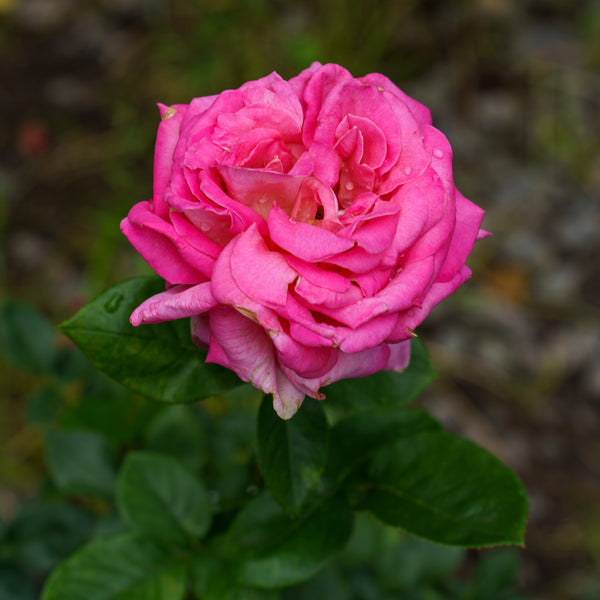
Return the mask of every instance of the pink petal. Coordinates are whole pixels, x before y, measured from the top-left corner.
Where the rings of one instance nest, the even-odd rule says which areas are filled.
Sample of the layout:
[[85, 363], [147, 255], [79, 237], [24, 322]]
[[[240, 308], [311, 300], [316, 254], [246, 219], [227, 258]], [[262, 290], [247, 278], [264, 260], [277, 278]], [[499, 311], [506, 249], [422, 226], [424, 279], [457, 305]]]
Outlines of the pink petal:
[[282, 328], [277, 313], [263, 304], [254, 300], [244, 293], [233, 276], [232, 259], [238, 237], [224, 248], [216, 262], [211, 281], [211, 290], [215, 299], [219, 304], [233, 307], [258, 323], [266, 330], [278, 331]]
[[213, 259], [192, 247], [176, 233], [172, 225], [163, 220], [152, 212], [149, 202], [140, 202], [131, 209], [128, 216], [121, 223], [121, 230], [136, 249], [156, 272], [167, 281], [174, 284], [181, 283], [188, 283], [193, 284], [205, 281], [211, 275]]
[[324, 374], [319, 377], [309, 378], [303, 377], [292, 369], [281, 367], [283, 371], [295, 387], [311, 397], [320, 399], [325, 396], [319, 392], [320, 388], [331, 384], [342, 379], [357, 378], [370, 375], [384, 368], [389, 361], [390, 351], [388, 345], [382, 344], [372, 348], [350, 354], [338, 350], [337, 360], [334, 366]]
[[290, 267], [281, 253], [269, 251], [264, 241], [254, 225], [230, 243], [233, 247], [230, 262], [232, 276], [242, 292], [256, 302], [268, 307], [276, 307], [285, 305], [288, 292], [288, 287], [297, 277], [295, 270]]
[[378, 73], [372, 73], [358, 79], [375, 87], [382, 89], [384, 94], [391, 94], [405, 103], [417, 121], [420, 126], [431, 124], [431, 114], [428, 108], [404, 93], [396, 85], [383, 75]]
[[381, 262], [381, 255], [373, 254], [368, 252], [362, 247], [356, 246], [346, 251], [329, 257], [317, 259], [329, 265], [333, 265], [349, 271], [352, 273], [366, 273], [378, 267]]
[[433, 307], [452, 293], [471, 276], [471, 271], [465, 264], [458, 273], [450, 281], [434, 283], [423, 299], [420, 308], [416, 306], [398, 314], [398, 322], [394, 330], [390, 335], [387, 341], [399, 341], [413, 336], [412, 332], [427, 316]]
[[217, 211], [222, 210], [224, 214], [229, 214], [232, 220], [231, 233], [235, 235], [245, 230], [254, 224], [258, 227], [260, 233], [264, 236], [268, 235], [268, 229], [265, 220], [256, 212], [251, 208], [232, 198], [224, 192], [211, 174], [205, 171], [200, 174], [200, 189], [204, 197], [209, 201], [213, 203]]
[[400, 213], [394, 239], [390, 246], [391, 263], [396, 264], [399, 255], [404, 253], [418, 238], [423, 230], [428, 219], [429, 213], [428, 199], [424, 192], [423, 188], [416, 182], [410, 182], [399, 188], [390, 201], [392, 203], [400, 207]]
[[283, 373], [275, 362], [272, 343], [263, 328], [230, 307], [215, 307], [209, 314], [211, 337], [209, 350], [206, 361], [220, 364], [234, 371], [243, 381], [247, 381], [265, 393], [273, 395], [274, 408], [281, 418], [288, 419], [297, 411], [304, 398], [304, 393], [297, 389]]
[[375, 169], [382, 165], [386, 157], [388, 147], [385, 135], [377, 125], [369, 118], [352, 114], [346, 114], [338, 126], [335, 133], [337, 150], [345, 157], [352, 157], [353, 162], [366, 164]]
[[268, 219], [268, 224], [271, 240], [280, 247], [294, 256], [310, 262], [317, 262], [336, 255], [349, 249], [354, 245], [354, 241], [341, 239], [333, 233], [315, 226], [299, 222], [292, 222], [285, 213], [275, 204], [269, 214]]
[[374, 295], [385, 287], [390, 281], [393, 270], [390, 266], [383, 268], [377, 268], [367, 273], [357, 274], [353, 275], [353, 280], [357, 282], [362, 292], [363, 296], [370, 297]]
[[[398, 221], [398, 216], [394, 214], [378, 217], [375, 216], [359, 224], [351, 235], [351, 239], [355, 241], [359, 247], [364, 248], [369, 254], [380, 254], [391, 244], [394, 239], [396, 233]], [[349, 228], [342, 231], [345, 232], [350, 230]], [[343, 236], [342, 232], [340, 232], [339, 236]]]
[[471, 251], [480, 231], [480, 227], [484, 214], [483, 210], [468, 200], [456, 189], [456, 222], [451, 241], [445, 261], [438, 275], [438, 281], [442, 282], [451, 280], [464, 264], [468, 256]]
[[282, 331], [270, 333], [271, 338], [275, 347], [275, 354], [277, 361], [280, 366], [285, 366], [293, 370], [302, 376], [311, 378], [319, 376], [331, 369], [335, 365], [337, 358], [337, 350], [332, 347], [330, 342], [329, 347], [323, 346], [318, 347], [310, 346], [305, 346], [294, 339]]
[[277, 385], [276, 389], [273, 393], [273, 406], [279, 417], [283, 419], [289, 419], [295, 414], [300, 407], [303, 401], [305, 396], [304, 392], [297, 388], [285, 374], [281, 368], [277, 368], [276, 373], [276, 377]]
[[[339, 65], [331, 64], [327, 64], [314, 71], [304, 87], [303, 98], [306, 107], [304, 121], [302, 131], [302, 138], [304, 144], [308, 149], [312, 144], [323, 104], [333, 88], [341, 83], [352, 79], [352, 75], [345, 69]], [[334, 126], [337, 126], [338, 119]]]
[[218, 306], [209, 312], [209, 323], [211, 334], [210, 344], [206, 362], [219, 364], [234, 371], [244, 381], [251, 382], [254, 386], [268, 393], [273, 393], [277, 389], [273, 348], [272, 342], [261, 327], [231, 307]]
[[379, 345], [387, 338], [394, 329], [398, 317], [396, 313], [391, 314], [383, 314], [375, 316], [363, 324], [355, 328], [337, 328], [335, 341], [338, 343], [340, 350], [347, 353], [353, 353], [362, 351]]
[[432, 256], [421, 261], [409, 264], [395, 275], [384, 288], [371, 297], [366, 297], [352, 305], [339, 308], [318, 307], [320, 312], [337, 321], [353, 328], [363, 326], [374, 318], [385, 313], [396, 313], [411, 307], [429, 290], [435, 275], [435, 261]]
[[187, 105], [176, 105], [169, 107], [158, 104], [162, 119], [158, 127], [155, 146], [154, 163], [153, 195], [152, 204], [153, 211], [159, 216], [164, 218], [169, 214], [169, 208], [164, 199], [164, 193], [171, 177], [173, 166], [173, 153], [180, 135], [180, 128], [182, 120], [188, 109]]
[[209, 281], [193, 286], [177, 285], [148, 299], [135, 309], [130, 318], [130, 322], [135, 326], [142, 324], [156, 323], [199, 315], [216, 306], [216, 301], [212, 295]]
[[294, 287], [294, 293], [302, 299], [300, 300], [308, 306], [314, 306], [316, 310], [320, 310], [321, 307], [336, 308], [353, 305], [363, 297], [361, 289], [357, 285], [352, 285], [346, 290], [342, 292], [333, 291], [325, 287], [321, 287], [312, 283], [308, 280], [300, 277]]
[[236, 200], [249, 207], [266, 220], [273, 205], [276, 201], [279, 207], [289, 214], [296, 200], [297, 195], [303, 182], [303, 178], [268, 171], [235, 167], [227, 165], [219, 165], [218, 170], [226, 185], [229, 195]]
[[211, 333], [210, 332], [208, 313], [201, 315], [193, 315], [190, 320], [192, 337], [192, 341], [201, 348], [208, 349], [209, 347]]
[[305, 69], [297, 75], [291, 78], [288, 82], [295, 95], [299, 98], [303, 97], [305, 87], [307, 83], [316, 72], [324, 66], [315, 60], [309, 67]]
[[184, 215], [173, 211], [170, 215], [170, 219], [173, 225], [175, 232], [191, 245], [192, 247], [206, 255], [215, 259], [220, 253], [222, 247], [206, 236], [204, 232], [209, 232], [212, 224], [217, 219], [213, 219], [212, 222], [207, 219], [201, 221], [199, 228], [195, 223], [190, 222]]
[[452, 149], [445, 135], [440, 131], [432, 126], [426, 126], [422, 128], [423, 136], [423, 142], [425, 149], [431, 156], [431, 166], [442, 180], [453, 184], [452, 165]]
[[400, 372], [404, 371], [409, 364], [411, 353], [411, 346], [410, 339], [402, 342], [386, 344], [390, 351], [390, 355], [386, 364], [382, 370]]
[[334, 292], [338, 292], [342, 293], [348, 290], [352, 284], [348, 278], [334, 271], [328, 270], [314, 264], [304, 261], [293, 256], [286, 256], [287, 262], [298, 274], [302, 278], [307, 280], [314, 285]]

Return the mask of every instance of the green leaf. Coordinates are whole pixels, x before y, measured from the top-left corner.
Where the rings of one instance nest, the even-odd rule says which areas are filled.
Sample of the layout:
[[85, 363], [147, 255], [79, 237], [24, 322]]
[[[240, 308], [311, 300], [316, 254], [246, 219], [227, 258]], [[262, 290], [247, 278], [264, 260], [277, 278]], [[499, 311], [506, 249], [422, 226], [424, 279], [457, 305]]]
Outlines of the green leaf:
[[63, 406], [63, 399], [58, 391], [55, 387], [41, 387], [34, 390], [28, 398], [26, 408], [26, 420], [29, 425], [46, 425], [56, 421]]
[[185, 567], [167, 552], [145, 539], [140, 539], [128, 533], [95, 539], [63, 563], [52, 573], [42, 593], [41, 600], [180, 600], [184, 598], [186, 590]]
[[253, 588], [238, 585], [231, 575], [232, 566], [214, 555], [202, 553], [195, 556], [192, 565], [192, 574], [193, 590], [198, 598], [204, 600], [277, 600], [280, 596], [276, 590], [269, 590]]
[[[451, 576], [459, 567], [465, 556], [465, 549], [435, 544], [419, 538], [405, 535], [402, 540], [379, 557], [379, 566], [380, 578], [389, 587], [400, 589], [424, 589], [428, 586], [440, 581], [449, 580]], [[398, 564], [402, 565], [402, 569], [398, 569]]]
[[0, 564], [0, 600], [35, 600], [36, 596], [33, 580], [29, 578], [26, 574], [19, 570], [10, 567], [6, 567]]
[[146, 429], [145, 442], [145, 447], [149, 450], [175, 457], [191, 470], [196, 471], [205, 465], [209, 457], [207, 445], [207, 427], [198, 416], [199, 406], [183, 404], [175, 405], [158, 405], [161, 409]]
[[64, 406], [60, 416], [60, 426], [70, 429], [83, 429], [96, 432], [116, 446], [129, 445], [141, 435], [148, 423], [153, 417], [164, 405], [141, 396], [132, 394], [121, 385], [111, 379], [94, 368], [94, 376], [84, 382], [85, 386], [79, 394]]
[[329, 386], [324, 389], [328, 404], [347, 409], [356, 410], [368, 410], [373, 408], [389, 406], [402, 406], [414, 401], [437, 375], [432, 365], [425, 347], [419, 338], [413, 338], [411, 342], [411, 359], [408, 367], [401, 373], [389, 371], [381, 371], [365, 378], [341, 380]]
[[339, 480], [344, 477], [359, 464], [363, 462], [384, 446], [395, 442], [403, 438], [427, 431], [441, 431], [441, 425], [424, 408], [391, 408], [376, 409], [353, 415], [340, 421], [332, 428], [329, 454], [326, 472], [333, 480]]
[[353, 515], [343, 500], [335, 497], [326, 500], [296, 518], [292, 518], [283, 511], [268, 492], [263, 492], [247, 505], [234, 522], [228, 534], [229, 543], [241, 553], [241, 561], [238, 571], [238, 582], [244, 585], [265, 588], [277, 588], [296, 584], [313, 576], [335, 552], [342, 548], [348, 539], [352, 529]]
[[269, 489], [282, 508], [291, 514], [296, 514], [303, 504], [309, 493], [318, 484], [327, 456], [329, 426], [322, 405], [319, 401], [309, 398], [305, 399], [299, 411], [290, 420], [283, 420], [274, 412], [271, 397], [266, 395], [259, 410], [257, 429], [257, 452], [260, 468]]
[[29, 572], [45, 574], [89, 539], [94, 525], [94, 517], [82, 508], [63, 502], [54, 502], [38, 500], [31, 500], [21, 504], [17, 514], [7, 527], [5, 538], [13, 559]]
[[211, 504], [204, 486], [179, 462], [173, 458], [155, 453], [147, 452], [136, 452], [128, 455], [119, 473], [117, 487], [117, 501], [121, 514], [126, 522], [138, 533], [159, 541], [172, 545], [184, 545], [187, 541], [202, 537], [207, 531], [211, 521]]
[[51, 476], [59, 489], [65, 493], [78, 494], [89, 494], [109, 497], [113, 494], [116, 477], [115, 460], [111, 449], [103, 437], [95, 433], [83, 430], [51, 430], [46, 433], [45, 448], [46, 456]]
[[513, 548], [500, 548], [482, 554], [477, 562], [475, 570], [475, 586], [481, 598], [491, 598], [500, 597], [510, 591], [517, 579], [520, 565], [520, 560], [518, 552]]
[[151, 296], [164, 290], [164, 281], [155, 277], [139, 277], [124, 281], [104, 291], [69, 320], [61, 325], [61, 330], [79, 346], [94, 365], [133, 391], [154, 399], [171, 403], [192, 402], [218, 394], [242, 384], [234, 373], [217, 365], [205, 363], [206, 353], [192, 343], [189, 323], [187, 319], [158, 324], [133, 327], [129, 322], [129, 316], [138, 305]]
[[522, 544], [528, 505], [526, 492], [515, 474], [493, 455], [474, 443], [450, 434], [433, 432], [410, 437], [383, 448], [374, 458], [370, 471], [372, 489], [366, 497], [365, 506], [386, 523], [401, 527], [411, 533], [438, 543], [467, 547], [477, 547], [502, 544]]
[[21, 369], [35, 373], [51, 373], [56, 354], [56, 349], [53, 342], [56, 334], [53, 324], [37, 310], [26, 304], [10, 300], [4, 301], [0, 310], [0, 339], [3, 354], [7, 360]]

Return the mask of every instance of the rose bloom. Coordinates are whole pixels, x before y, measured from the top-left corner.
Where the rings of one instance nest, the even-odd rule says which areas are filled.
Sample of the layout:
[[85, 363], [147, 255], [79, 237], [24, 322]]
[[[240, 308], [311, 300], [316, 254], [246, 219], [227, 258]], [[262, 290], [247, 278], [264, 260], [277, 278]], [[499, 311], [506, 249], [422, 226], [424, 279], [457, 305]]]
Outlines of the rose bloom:
[[120, 228], [153, 269], [166, 280], [166, 291], [148, 299], [131, 314], [132, 325], [191, 317], [192, 340], [209, 351], [206, 360], [234, 370], [241, 379], [273, 396], [275, 409], [282, 418], [291, 418], [307, 395], [322, 400], [321, 387], [341, 379], [365, 376], [381, 370], [402, 371], [410, 360], [410, 337], [432, 308], [471, 276], [465, 261], [481, 231], [483, 211], [461, 195], [453, 183], [451, 147], [443, 134], [432, 126], [430, 110], [401, 91], [384, 75], [373, 73], [357, 79], [339, 65], [316, 63], [287, 82], [275, 73], [216, 95], [193, 99], [189, 105], [159, 106], [162, 118], [156, 139], [153, 197], [134, 206]]

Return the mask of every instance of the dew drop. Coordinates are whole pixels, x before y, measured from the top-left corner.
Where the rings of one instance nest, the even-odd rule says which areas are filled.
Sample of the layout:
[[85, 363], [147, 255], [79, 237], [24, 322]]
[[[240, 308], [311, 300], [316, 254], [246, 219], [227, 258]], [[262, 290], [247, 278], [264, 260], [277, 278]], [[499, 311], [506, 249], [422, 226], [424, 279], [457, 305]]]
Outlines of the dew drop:
[[116, 312], [124, 299], [123, 295], [119, 293], [115, 293], [104, 303], [104, 308], [108, 313], [112, 314]]
[[267, 199], [263, 196], [258, 199], [258, 203], [262, 205], [265, 205], [267, 203]]
[[346, 190], [351, 191], [353, 190], [355, 186], [354, 185], [353, 183], [349, 181], [345, 185]]
[[202, 224], [201, 222], [200, 229], [203, 231], [208, 231], [211, 229], [211, 225], [207, 223], [203, 222]]
[[443, 151], [438, 148], [434, 148], [432, 154], [433, 152], [433, 156], [439, 159], [443, 157], [444, 155]]
[[407, 176], [411, 174], [412, 172], [412, 167], [408, 166], [406, 168], [405, 166], [404, 172]]

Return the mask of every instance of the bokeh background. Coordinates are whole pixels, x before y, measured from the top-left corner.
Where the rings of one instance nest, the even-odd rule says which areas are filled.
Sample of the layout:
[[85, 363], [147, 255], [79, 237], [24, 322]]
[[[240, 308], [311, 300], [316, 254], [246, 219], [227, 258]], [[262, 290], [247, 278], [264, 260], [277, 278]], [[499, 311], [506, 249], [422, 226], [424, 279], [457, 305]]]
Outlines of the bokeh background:
[[[0, 0], [0, 215], [2, 295], [31, 303], [57, 324], [109, 284], [149, 270], [120, 234], [119, 223], [133, 204], [151, 195], [154, 136], [159, 115], [155, 103], [186, 103], [193, 97], [216, 93], [274, 71], [288, 79], [315, 60], [341, 63], [357, 76], [376, 71], [384, 73], [410, 95], [431, 107], [435, 125], [446, 133], [454, 149], [455, 181], [464, 194], [488, 211], [484, 224], [494, 235], [477, 245], [470, 260], [475, 277], [435, 310], [420, 331], [440, 375], [422, 400], [450, 429], [472, 438], [499, 456], [521, 476], [531, 495], [531, 513], [517, 586], [528, 598], [600, 598], [600, 63], [600, 3], [596, 0], [353, 0], [245, 0]], [[34, 495], [45, 470], [40, 430], [25, 423], [25, 402], [37, 380], [3, 363], [0, 369], [0, 514], [9, 521], [23, 500]], [[56, 345], [68, 343], [57, 333]]]

